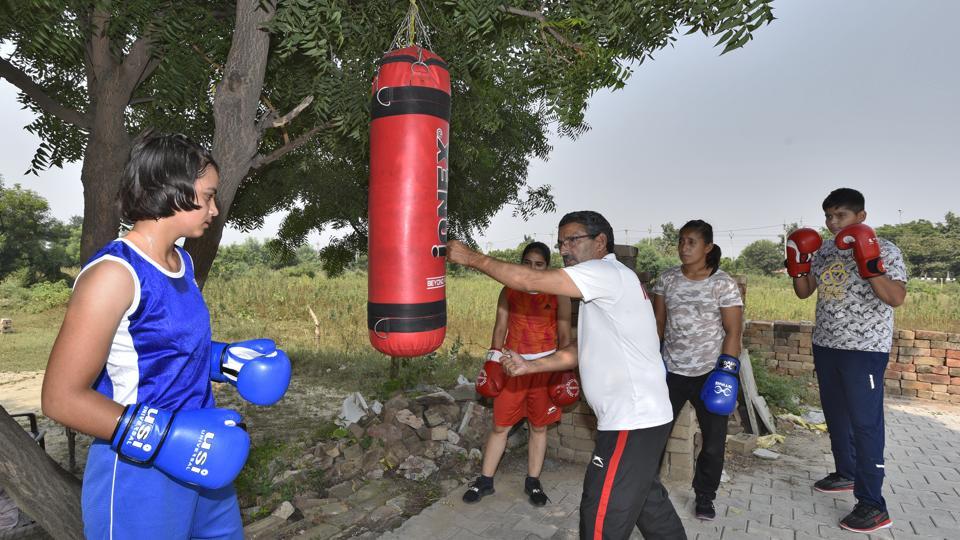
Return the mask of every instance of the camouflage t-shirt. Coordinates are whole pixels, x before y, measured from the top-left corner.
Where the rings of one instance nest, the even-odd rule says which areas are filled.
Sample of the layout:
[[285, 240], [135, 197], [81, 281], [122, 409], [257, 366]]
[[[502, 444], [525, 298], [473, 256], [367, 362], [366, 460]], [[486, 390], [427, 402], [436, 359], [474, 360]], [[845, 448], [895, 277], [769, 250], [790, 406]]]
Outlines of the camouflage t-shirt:
[[712, 370], [720, 353], [725, 333], [722, 324], [720, 308], [739, 306], [743, 304], [737, 284], [728, 274], [721, 270], [704, 280], [696, 281], [685, 278], [679, 266], [664, 271], [657, 280], [653, 289], [653, 294], [663, 296], [666, 307], [666, 317], [662, 353], [668, 371], [685, 376], [699, 376]]
[[[860, 277], [852, 250], [840, 250], [830, 239], [814, 255], [811, 270], [817, 281], [817, 298], [815, 327], [812, 340], [815, 345], [837, 349], [863, 351], [890, 352], [894, 326], [893, 308], [878, 298], [869, 283]], [[879, 238], [881, 257], [889, 278], [896, 281], [906, 282], [907, 274], [901, 251], [890, 241]]]

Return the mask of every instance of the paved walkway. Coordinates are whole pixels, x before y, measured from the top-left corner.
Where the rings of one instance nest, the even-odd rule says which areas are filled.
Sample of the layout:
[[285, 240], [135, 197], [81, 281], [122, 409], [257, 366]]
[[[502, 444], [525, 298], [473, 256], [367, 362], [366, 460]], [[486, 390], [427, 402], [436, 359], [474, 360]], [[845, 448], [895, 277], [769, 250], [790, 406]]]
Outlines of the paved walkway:
[[[808, 455], [806, 459], [791, 456], [789, 440], [779, 461], [764, 461], [753, 458], [729, 465], [730, 480], [721, 485], [716, 502], [718, 518], [710, 523], [694, 519], [692, 493], [688, 485], [667, 485], [690, 539], [768, 539], [867, 538], [867, 536], [844, 531], [836, 524], [855, 504], [852, 494], [833, 496], [812, 491], [811, 483], [833, 469], [827, 436], [804, 439], [804, 448], [792, 453]], [[927, 402], [889, 399], [887, 405], [887, 445], [885, 495], [894, 525], [868, 538], [900, 539], [929, 538], [960, 540], [960, 407]], [[512, 467], [498, 473], [495, 494], [472, 506], [460, 501], [462, 487], [380, 538], [384, 540], [511, 539], [572, 539], [578, 536], [578, 510], [584, 466], [549, 460], [542, 476], [544, 488], [553, 501], [541, 509], [530, 506], [522, 490], [524, 468]], [[636, 531], [632, 538], [643, 538]]]

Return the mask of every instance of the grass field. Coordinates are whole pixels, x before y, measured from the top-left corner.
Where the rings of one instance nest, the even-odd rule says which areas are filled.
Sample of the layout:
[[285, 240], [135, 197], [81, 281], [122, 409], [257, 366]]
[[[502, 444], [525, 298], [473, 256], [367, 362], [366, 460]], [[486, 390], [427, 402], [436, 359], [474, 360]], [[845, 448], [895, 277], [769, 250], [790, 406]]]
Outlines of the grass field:
[[[370, 347], [366, 325], [366, 274], [352, 272], [337, 278], [292, 276], [282, 271], [264, 270], [226, 279], [212, 279], [204, 291], [212, 316], [214, 338], [226, 341], [264, 336], [274, 337], [290, 354], [299, 375], [315, 377], [337, 387], [367, 391], [388, 390], [390, 386], [430, 382], [451, 384], [459, 373], [471, 378], [490, 340], [499, 285], [484, 276], [451, 276], [448, 282], [448, 316], [447, 337], [441, 349], [432, 355], [406, 362], [399, 381], [387, 382], [390, 360]], [[14, 320], [15, 333], [0, 335], [0, 371], [42, 370], [65, 310], [63, 304], [35, 314], [24, 308], [22, 296], [13, 301], [9, 287], [0, 289], [8, 298], [0, 298], [0, 316]], [[960, 286], [955, 284], [937, 285], [911, 281], [906, 305], [897, 309], [897, 327], [960, 332]], [[749, 276], [747, 288], [747, 318], [758, 320], [813, 320], [815, 299], [796, 299], [786, 278]], [[313, 309], [320, 321], [318, 338], [308, 308]]]

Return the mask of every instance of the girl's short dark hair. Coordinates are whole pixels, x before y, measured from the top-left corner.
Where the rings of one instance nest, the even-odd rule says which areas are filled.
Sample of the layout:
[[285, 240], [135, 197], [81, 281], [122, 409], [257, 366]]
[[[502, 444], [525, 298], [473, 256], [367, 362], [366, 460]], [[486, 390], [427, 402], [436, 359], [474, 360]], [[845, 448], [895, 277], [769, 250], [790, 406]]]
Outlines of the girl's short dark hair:
[[122, 175], [118, 198], [122, 221], [131, 224], [141, 220], [157, 219], [172, 216], [175, 212], [200, 209], [195, 203], [196, 195], [194, 188], [195, 181], [211, 166], [219, 172], [219, 168], [209, 151], [182, 134], [168, 134], [148, 132], [134, 141], [127, 164]]
[[524, 249], [521, 255], [521, 262], [527, 256], [529, 252], [534, 251], [538, 252], [544, 259], [548, 267], [549, 266], [551, 254], [549, 247], [545, 244], [538, 241], [534, 241], [527, 245]]
[[681, 227], [679, 233], [681, 234], [685, 231], [693, 231], [700, 235], [704, 242], [713, 245], [712, 249], [706, 254], [706, 265], [711, 268], [711, 275], [717, 272], [719, 268], [722, 252], [718, 244], [713, 243], [713, 230], [710, 224], [702, 220], [697, 219], [689, 221]]

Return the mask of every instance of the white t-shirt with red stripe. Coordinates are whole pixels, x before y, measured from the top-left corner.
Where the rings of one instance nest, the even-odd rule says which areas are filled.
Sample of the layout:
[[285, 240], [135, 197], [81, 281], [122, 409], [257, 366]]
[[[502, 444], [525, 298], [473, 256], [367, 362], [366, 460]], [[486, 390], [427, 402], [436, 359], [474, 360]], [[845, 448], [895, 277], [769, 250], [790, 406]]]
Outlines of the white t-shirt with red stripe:
[[598, 430], [609, 431], [630, 430], [660, 426], [673, 420], [672, 409], [665, 378], [666, 373], [659, 347], [659, 339], [652, 304], [634, 272], [617, 260], [612, 253], [602, 258], [586, 261], [565, 269], [583, 296], [578, 319], [578, 355], [583, 394], [598, 419]]

